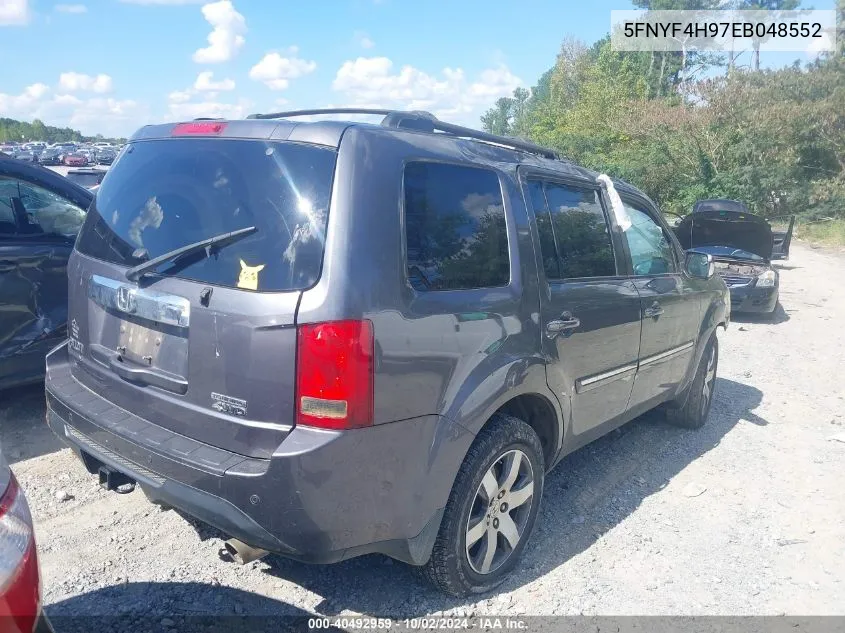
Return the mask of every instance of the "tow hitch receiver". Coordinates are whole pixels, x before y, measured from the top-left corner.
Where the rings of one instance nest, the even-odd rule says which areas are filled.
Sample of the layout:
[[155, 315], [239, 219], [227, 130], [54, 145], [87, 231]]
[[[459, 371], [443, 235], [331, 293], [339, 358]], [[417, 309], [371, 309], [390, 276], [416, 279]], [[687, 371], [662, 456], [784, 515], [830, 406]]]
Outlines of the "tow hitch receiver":
[[122, 473], [106, 466], [100, 466], [98, 470], [100, 486], [109, 491], [115, 491], [121, 494], [131, 493], [135, 489], [136, 483], [133, 479]]

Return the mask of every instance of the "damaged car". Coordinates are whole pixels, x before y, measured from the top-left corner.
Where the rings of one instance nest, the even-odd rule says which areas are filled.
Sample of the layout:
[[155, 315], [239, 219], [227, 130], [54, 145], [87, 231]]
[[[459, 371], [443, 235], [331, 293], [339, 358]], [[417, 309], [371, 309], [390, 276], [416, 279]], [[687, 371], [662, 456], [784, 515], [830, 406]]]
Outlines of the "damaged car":
[[773, 313], [778, 305], [779, 295], [779, 273], [771, 264], [774, 245], [773, 232], [768, 222], [760, 216], [751, 213], [742, 202], [730, 200], [706, 200], [697, 202], [692, 213], [684, 217], [674, 229], [684, 250], [701, 252], [712, 256], [717, 271], [731, 291], [731, 312]]
[[0, 157], [0, 389], [41, 380], [44, 374], [44, 359], [47, 352], [67, 336], [67, 264], [77, 234], [84, 221], [93, 194], [56, 173], [42, 167]]

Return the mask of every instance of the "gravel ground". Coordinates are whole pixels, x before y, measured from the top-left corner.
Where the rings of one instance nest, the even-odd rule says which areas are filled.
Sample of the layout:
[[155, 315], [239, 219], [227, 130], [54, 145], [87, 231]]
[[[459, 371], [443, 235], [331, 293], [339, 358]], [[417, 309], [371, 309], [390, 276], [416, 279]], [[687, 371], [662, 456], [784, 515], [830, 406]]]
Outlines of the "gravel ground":
[[496, 593], [467, 601], [445, 598], [418, 580], [410, 568], [380, 556], [368, 556], [332, 566], [311, 566], [273, 557], [242, 567], [220, 560], [221, 534], [150, 504], [139, 490], [126, 496], [102, 491], [74, 457], [51, 436], [43, 422], [43, 395], [39, 389], [0, 395], [0, 437], [33, 509], [39, 542], [46, 609], [50, 616], [147, 613], [166, 619], [187, 614], [360, 614], [404, 617], [431, 614], [567, 614], [658, 615], [845, 614], [845, 393], [840, 372], [845, 366], [845, 295], [834, 292], [845, 268], [844, 257], [794, 244], [792, 259], [782, 265], [782, 307], [773, 321], [737, 317], [722, 338], [717, 397], [707, 425], [697, 433], [673, 428], [651, 413], [566, 458], [548, 478], [538, 526], [519, 571]]

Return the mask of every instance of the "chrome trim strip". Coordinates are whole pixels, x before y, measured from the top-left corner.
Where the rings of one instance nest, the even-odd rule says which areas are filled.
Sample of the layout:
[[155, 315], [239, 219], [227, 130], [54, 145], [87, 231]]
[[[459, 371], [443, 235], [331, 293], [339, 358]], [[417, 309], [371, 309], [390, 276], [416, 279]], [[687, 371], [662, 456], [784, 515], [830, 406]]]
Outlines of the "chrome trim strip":
[[641, 360], [639, 361], [639, 367], [653, 363], [683, 352], [694, 347], [694, 343], [692, 341]]
[[149, 320], [178, 327], [189, 327], [190, 319], [190, 301], [186, 298], [150, 290], [93, 274], [88, 283], [88, 297], [102, 307]]
[[589, 377], [576, 380], [576, 392], [588, 391], [593, 385], [598, 386], [597, 383], [604, 381], [611, 378], [619, 379], [624, 375], [638, 369], [635, 363], [616, 368], [612, 370], [598, 374]]

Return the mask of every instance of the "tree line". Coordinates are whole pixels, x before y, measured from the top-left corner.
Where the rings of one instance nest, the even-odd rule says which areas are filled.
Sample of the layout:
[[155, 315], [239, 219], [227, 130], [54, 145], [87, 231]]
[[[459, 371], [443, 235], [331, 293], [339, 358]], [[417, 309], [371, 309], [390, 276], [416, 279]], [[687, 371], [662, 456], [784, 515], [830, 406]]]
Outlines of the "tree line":
[[[752, 51], [752, 62], [746, 67], [738, 67], [735, 55], [669, 52], [613, 52], [609, 35], [590, 46], [574, 38], [565, 39], [555, 62], [530, 90], [519, 88], [509, 97], [500, 99], [481, 117], [484, 129], [493, 133], [521, 137], [558, 150], [563, 156], [584, 166], [627, 180], [645, 191], [665, 211], [686, 214], [699, 198], [726, 198], [742, 200], [755, 212], [770, 218], [794, 213], [805, 221], [820, 218], [845, 218], [845, 32], [845, 0], [838, 0], [838, 52], [824, 54], [811, 62], [774, 70], [759, 69], [759, 51]], [[635, 4], [644, 9], [710, 9], [711, 0], [639, 0]], [[797, 0], [766, 0], [741, 7], [787, 9], [797, 6]]]
[[62, 128], [47, 125], [39, 119], [34, 119], [31, 123], [8, 118], [0, 118], [0, 142], [20, 142], [40, 141], [49, 143], [66, 142], [75, 142], [122, 141], [126, 139], [108, 139], [99, 134], [93, 136], [83, 136], [80, 131], [66, 127]]

